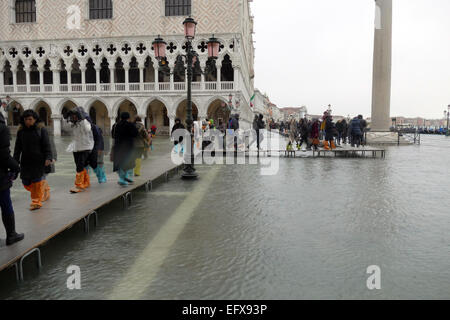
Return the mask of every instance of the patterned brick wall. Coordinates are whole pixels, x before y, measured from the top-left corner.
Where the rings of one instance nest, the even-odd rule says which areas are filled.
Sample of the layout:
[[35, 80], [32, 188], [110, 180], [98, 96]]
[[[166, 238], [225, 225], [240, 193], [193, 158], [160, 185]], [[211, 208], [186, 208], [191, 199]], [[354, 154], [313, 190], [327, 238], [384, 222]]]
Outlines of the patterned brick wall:
[[[68, 39], [114, 37], [153, 35], [159, 34], [166, 35], [179, 34], [183, 33], [182, 24], [184, 17], [164, 17], [164, 0], [113, 0], [114, 16], [112, 20], [87, 20], [88, 0], [37, 0], [37, 22], [32, 24], [10, 24], [12, 12], [10, 6], [15, 2], [11, 0], [0, 0], [0, 40], [9, 41], [43, 40], [48, 39]], [[192, 0], [193, 6], [192, 15], [199, 22], [198, 29], [198, 34], [225, 33], [240, 33], [240, 4], [243, 0]], [[81, 10], [81, 30], [69, 30], [66, 26], [67, 8], [72, 5], [78, 5]]]

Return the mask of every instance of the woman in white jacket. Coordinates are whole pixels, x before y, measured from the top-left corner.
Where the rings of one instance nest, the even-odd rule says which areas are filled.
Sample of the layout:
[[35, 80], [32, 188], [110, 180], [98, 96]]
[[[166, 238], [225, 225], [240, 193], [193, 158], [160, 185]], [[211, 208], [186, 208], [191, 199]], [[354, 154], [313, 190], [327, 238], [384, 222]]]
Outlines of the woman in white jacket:
[[76, 166], [76, 172], [75, 187], [70, 190], [71, 193], [79, 193], [90, 187], [90, 178], [87, 170], [86, 169], [89, 156], [94, 146], [94, 139], [91, 125], [88, 120], [84, 119], [79, 109], [76, 108], [70, 111], [69, 116], [70, 122], [72, 123], [71, 128], [73, 139], [69, 149], [73, 153]]

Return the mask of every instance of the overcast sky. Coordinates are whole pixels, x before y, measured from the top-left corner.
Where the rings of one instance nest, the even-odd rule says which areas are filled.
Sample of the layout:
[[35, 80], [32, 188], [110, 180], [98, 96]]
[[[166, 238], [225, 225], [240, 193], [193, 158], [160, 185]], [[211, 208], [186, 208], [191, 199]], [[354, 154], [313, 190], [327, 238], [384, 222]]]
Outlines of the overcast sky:
[[[272, 102], [281, 107], [306, 105], [310, 114], [322, 114], [327, 104], [332, 104], [334, 114], [344, 115], [361, 113], [370, 117], [371, 111], [372, 67], [375, 11], [375, 0], [255, 0], [252, 4], [252, 12], [255, 18], [255, 39], [256, 54], [255, 67], [256, 71], [255, 86], [263, 92], [267, 93]], [[434, 118], [443, 118], [443, 112], [450, 103], [450, 0], [394, 0], [393, 25], [393, 57], [391, 115]]]

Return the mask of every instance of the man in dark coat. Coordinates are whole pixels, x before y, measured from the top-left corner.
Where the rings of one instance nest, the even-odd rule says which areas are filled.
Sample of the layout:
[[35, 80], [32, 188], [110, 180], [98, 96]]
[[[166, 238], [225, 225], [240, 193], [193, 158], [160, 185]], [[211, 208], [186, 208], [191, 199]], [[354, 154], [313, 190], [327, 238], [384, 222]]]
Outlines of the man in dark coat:
[[121, 121], [114, 126], [112, 133], [112, 137], [114, 140], [113, 154], [114, 172], [118, 172], [119, 178], [119, 184], [126, 187], [129, 183], [133, 183], [132, 177], [133, 175], [133, 170], [135, 166], [134, 149], [134, 140], [138, 135], [138, 130], [133, 122], [131, 122], [129, 113], [125, 112], [121, 114]]
[[5, 228], [7, 237], [6, 242], [7, 245], [11, 245], [16, 242], [20, 241], [25, 238], [23, 234], [18, 234], [15, 229], [15, 217], [10, 194], [10, 189], [12, 186], [12, 181], [16, 179], [20, 169], [18, 163], [10, 156], [10, 135], [8, 127], [6, 126], [6, 122], [2, 114], [0, 112], [0, 204], [2, 216], [2, 220]]
[[331, 115], [328, 115], [325, 120], [325, 136], [324, 147], [326, 150], [330, 150], [336, 149], [336, 147], [334, 141], [335, 134], [337, 131]]
[[355, 117], [350, 123], [350, 130], [351, 142], [351, 146], [354, 147], [356, 143], [357, 148], [358, 147], [360, 146], [361, 142], [362, 133], [360, 119], [357, 117]]
[[48, 133], [36, 112], [32, 110], [27, 110], [22, 114], [20, 125], [17, 133], [17, 137], [14, 152], [14, 159], [20, 164], [21, 170], [21, 178], [25, 189], [31, 192], [31, 196], [32, 202], [30, 206], [30, 210], [39, 210], [42, 206], [42, 202], [47, 201], [50, 196], [50, 189], [45, 178], [45, 168], [51, 165], [53, 157], [51, 145], [49, 138]]

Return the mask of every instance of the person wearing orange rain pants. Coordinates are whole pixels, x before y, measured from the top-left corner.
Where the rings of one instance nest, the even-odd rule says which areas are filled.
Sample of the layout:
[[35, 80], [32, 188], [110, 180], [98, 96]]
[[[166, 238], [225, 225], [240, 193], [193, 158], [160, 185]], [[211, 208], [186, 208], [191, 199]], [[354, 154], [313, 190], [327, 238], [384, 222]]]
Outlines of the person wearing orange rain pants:
[[72, 122], [71, 129], [73, 138], [72, 143], [68, 146], [68, 151], [73, 152], [74, 159], [76, 166], [76, 173], [75, 186], [69, 191], [72, 193], [77, 193], [85, 191], [86, 189], [90, 187], [90, 178], [87, 169], [89, 157], [94, 147], [94, 139], [91, 125], [88, 120], [84, 118], [77, 107], [69, 112], [69, 117], [71, 124]]
[[50, 197], [50, 188], [45, 177], [45, 167], [49, 166], [52, 162], [53, 157], [48, 133], [42, 121], [40, 121], [38, 114], [32, 110], [26, 110], [21, 117], [19, 129], [18, 129], [14, 152], [14, 159], [20, 164], [21, 170], [21, 178], [25, 189], [31, 193], [31, 198], [32, 202], [30, 206], [30, 210], [37, 210], [41, 208], [43, 202], [47, 201]]

